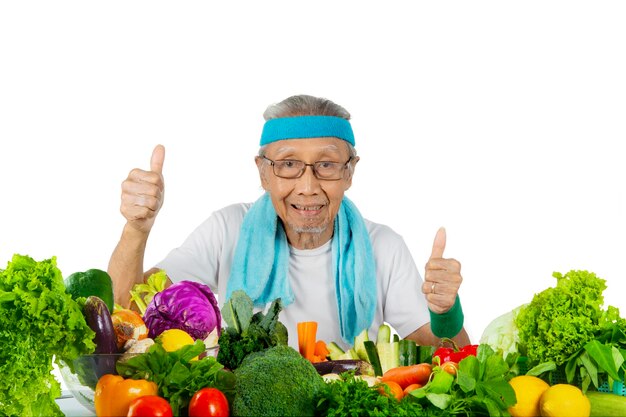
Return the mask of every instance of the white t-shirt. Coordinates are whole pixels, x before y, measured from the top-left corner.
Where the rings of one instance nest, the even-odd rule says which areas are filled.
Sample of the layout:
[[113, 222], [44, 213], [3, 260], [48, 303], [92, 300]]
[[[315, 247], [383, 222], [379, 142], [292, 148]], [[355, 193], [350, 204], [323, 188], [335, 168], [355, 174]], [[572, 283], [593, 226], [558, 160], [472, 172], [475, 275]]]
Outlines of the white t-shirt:
[[[401, 338], [406, 336], [430, 321], [426, 300], [421, 290], [422, 279], [402, 237], [388, 227], [365, 220], [375, 258], [377, 283], [377, 307], [369, 332], [370, 339], [375, 338], [379, 327], [384, 321], [390, 324]], [[220, 308], [225, 300], [227, 283], [243, 218], [251, 204], [234, 204], [215, 212], [189, 235], [181, 246], [171, 251], [156, 267], [164, 270], [173, 282], [188, 280], [200, 282], [208, 285], [218, 297]], [[341, 338], [335, 292], [335, 279], [332, 270], [332, 250], [330, 241], [320, 247], [309, 250], [290, 248], [288, 277], [296, 300], [283, 309], [279, 318], [289, 331], [289, 344], [297, 350], [297, 323], [303, 321], [318, 321], [317, 340], [333, 341], [345, 348], [353, 344], [344, 344]]]

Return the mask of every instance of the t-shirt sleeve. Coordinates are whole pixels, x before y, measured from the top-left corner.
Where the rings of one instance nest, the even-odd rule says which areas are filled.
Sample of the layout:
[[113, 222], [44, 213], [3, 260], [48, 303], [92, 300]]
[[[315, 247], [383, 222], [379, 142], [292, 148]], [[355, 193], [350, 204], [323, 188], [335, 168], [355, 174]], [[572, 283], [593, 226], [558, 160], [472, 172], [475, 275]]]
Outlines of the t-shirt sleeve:
[[383, 271], [386, 287], [384, 299], [384, 309], [383, 313], [384, 321], [390, 324], [397, 332], [400, 337], [404, 338], [430, 321], [427, 302], [421, 289], [423, 281], [412, 256], [403, 238], [388, 228], [386, 235], [379, 244], [384, 244], [383, 250], [384, 256], [378, 257], [378, 261], [383, 263], [379, 269]]
[[225, 224], [223, 216], [219, 211], [214, 213], [194, 230], [179, 247], [172, 250], [163, 260], [156, 264], [157, 268], [163, 269], [173, 282], [178, 282], [184, 280], [196, 281], [207, 285], [215, 292], [218, 284], [219, 262], [223, 248]]

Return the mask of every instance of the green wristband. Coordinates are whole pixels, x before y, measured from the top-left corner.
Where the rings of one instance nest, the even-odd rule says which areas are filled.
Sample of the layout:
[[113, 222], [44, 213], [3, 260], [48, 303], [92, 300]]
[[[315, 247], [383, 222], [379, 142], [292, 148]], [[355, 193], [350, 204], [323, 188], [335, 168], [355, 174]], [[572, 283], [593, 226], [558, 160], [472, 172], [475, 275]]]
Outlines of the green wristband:
[[454, 304], [447, 312], [440, 314], [435, 313], [429, 309], [431, 322], [431, 329], [434, 335], [440, 338], [451, 338], [457, 335], [463, 327], [464, 321], [464, 317], [458, 294]]

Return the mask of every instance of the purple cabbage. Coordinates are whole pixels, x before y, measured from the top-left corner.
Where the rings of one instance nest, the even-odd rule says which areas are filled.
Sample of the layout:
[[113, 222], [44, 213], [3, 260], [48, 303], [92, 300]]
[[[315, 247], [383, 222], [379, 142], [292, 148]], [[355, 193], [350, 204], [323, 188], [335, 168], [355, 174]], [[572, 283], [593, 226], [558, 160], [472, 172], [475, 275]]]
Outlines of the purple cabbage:
[[157, 293], [147, 307], [143, 317], [145, 323], [149, 330], [149, 337], [154, 338], [167, 329], [176, 328], [184, 331], [191, 335], [194, 340], [199, 339], [203, 340], [217, 327], [218, 336], [221, 332], [221, 315], [216, 298], [210, 288], [206, 285], [190, 281], [181, 281]]

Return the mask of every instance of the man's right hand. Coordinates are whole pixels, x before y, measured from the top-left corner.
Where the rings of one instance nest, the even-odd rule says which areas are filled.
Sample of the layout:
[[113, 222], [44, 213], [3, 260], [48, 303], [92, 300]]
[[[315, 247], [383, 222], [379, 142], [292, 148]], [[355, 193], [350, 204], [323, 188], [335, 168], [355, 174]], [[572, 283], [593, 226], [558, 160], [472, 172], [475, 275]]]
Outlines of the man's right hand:
[[165, 154], [165, 148], [161, 145], [157, 145], [154, 149], [152, 154], [149, 171], [145, 171], [137, 168], [132, 170], [129, 174], [126, 180], [122, 183], [121, 212], [123, 216], [127, 219], [127, 225], [139, 232], [148, 234], [153, 226], [156, 217], [164, 201], [164, 182], [162, 171]]

